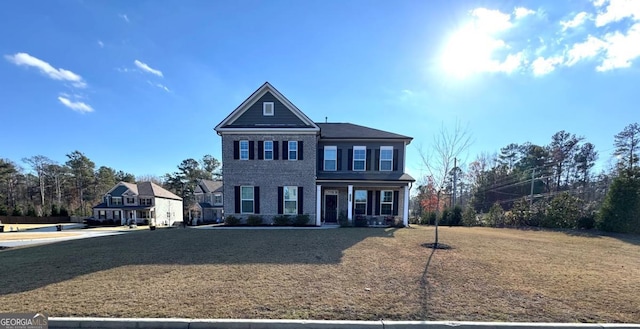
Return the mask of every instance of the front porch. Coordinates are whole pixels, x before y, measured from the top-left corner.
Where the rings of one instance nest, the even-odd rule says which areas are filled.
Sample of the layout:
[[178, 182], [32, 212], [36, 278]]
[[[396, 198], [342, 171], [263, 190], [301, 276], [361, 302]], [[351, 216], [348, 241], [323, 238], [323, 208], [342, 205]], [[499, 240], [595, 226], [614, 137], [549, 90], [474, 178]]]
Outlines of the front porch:
[[316, 225], [332, 225], [372, 227], [408, 226], [409, 186], [406, 182], [319, 182], [316, 186], [316, 206], [317, 220]]

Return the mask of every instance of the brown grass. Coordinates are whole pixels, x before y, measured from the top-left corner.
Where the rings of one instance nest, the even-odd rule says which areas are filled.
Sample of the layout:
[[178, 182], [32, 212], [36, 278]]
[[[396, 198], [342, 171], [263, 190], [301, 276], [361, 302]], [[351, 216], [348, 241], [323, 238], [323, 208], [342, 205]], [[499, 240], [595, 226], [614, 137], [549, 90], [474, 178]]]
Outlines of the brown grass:
[[21, 232], [16, 232], [12, 233], [4, 233], [0, 234], [0, 241], [28, 240], [35, 239], [50, 239], [54, 238], [75, 236], [79, 235], [78, 233], [58, 232], [37, 233]]
[[441, 241], [454, 248], [435, 252], [420, 245], [432, 241], [433, 228], [418, 227], [406, 229], [272, 230], [268, 231], [180, 229], [136, 232], [129, 234], [63, 242], [51, 245], [0, 251], [0, 312], [43, 310], [54, 316], [168, 317], [209, 318], [254, 318], [442, 320], [608, 322], [640, 322], [640, 237], [587, 235], [558, 232], [479, 228], [441, 228]]

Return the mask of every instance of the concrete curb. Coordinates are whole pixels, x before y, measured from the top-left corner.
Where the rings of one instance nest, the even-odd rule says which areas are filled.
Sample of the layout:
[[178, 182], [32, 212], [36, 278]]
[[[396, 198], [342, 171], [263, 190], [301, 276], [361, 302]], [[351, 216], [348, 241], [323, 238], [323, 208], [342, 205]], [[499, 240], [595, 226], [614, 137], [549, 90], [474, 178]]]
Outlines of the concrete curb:
[[173, 318], [94, 318], [50, 317], [48, 323], [50, 329], [65, 329], [78, 328], [101, 329], [148, 329], [156, 328], [163, 329], [290, 329], [296, 328], [313, 329], [408, 329], [539, 329], [543, 328], [582, 329], [640, 329], [640, 324], [594, 324], [572, 323], [480, 322], [432, 321], [388, 321], [384, 320], [376, 321], [326, 320], [262, 320], [240, 319], [195, 319]]

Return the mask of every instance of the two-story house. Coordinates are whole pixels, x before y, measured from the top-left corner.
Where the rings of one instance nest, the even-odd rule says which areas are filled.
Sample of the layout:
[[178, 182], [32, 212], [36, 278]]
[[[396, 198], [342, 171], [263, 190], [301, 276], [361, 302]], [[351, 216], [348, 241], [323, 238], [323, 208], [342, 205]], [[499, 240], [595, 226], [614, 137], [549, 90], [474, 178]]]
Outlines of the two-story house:
[[195, 189], [194, 192], [196, 203], [192, 208], [191, 219], [198, 223], [198, 222], [207, 223], [216, 223], [221, 221], [223, 217], [223, 182], [203, 179], [201, 179]]
[[278, 215], [308, 214], [311, 218], [311, 224], [336, 223], [341, 214], [351, 222], [356, 218], [365, 219], [369, 225], [388, 224], [388, 218], [395, 216], [401, 219], [406, 227], [408, 223], [409, 190], [414, 179], [405, 172], [405, 151], [412, 138], [380, 130], [347, 123], [315, 123], [268, 82], [260, 87], [214, 128], [222, 138], [224, 213], [245, 218], [252, 214], [259, 214], [267, 221]]
[[176, 222], [183, 222], [183, 209], [182, 198], [151, 182], [144, 182], [134, 183], [120, 182], [105, 194], [103, 198], [103, 202], [93, 207], [93, 217], [99, 221], [112, 220], [117, 224], [126, 225], [132, 223], [143, 224], [145, 220], [156, 225], [172, 225]]

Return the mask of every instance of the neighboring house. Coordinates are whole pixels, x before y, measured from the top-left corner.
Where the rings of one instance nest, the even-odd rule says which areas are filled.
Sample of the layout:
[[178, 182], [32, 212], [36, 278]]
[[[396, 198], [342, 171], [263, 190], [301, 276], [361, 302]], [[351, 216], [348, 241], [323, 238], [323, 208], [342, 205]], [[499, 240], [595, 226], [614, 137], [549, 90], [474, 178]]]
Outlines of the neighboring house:
[[106, 220], [113, 220], [118, 224], [125, 225], [129, 223], [133, 223], [142, 224], [146, 221], [160, 225], [173, 225], [174, 223], [183, 221], [183, 209], [182, 198], [151, 182], [144, 182], [134, 183], [120, 182], [103, 196], [103, 202], [93, 208], [93, 215], [95, 219], [103, 221]]
[[245, 219], [252, 214], [261, 215], [267, 222], [277, 215], [289, 215], [308, 214], [311, 218], [311, 224], [336, 223], [341, 214], [351, 222], [358, 219], [374, 225], [389, 224], [389, 219], [395, 217], [408, 226], [409, 190], [414, 179], [405, 172], [405, 151], [412, 138], [406, 136], [348, 123], [315, 123], [272, 86], [267, 81], [219, 124], [214, 128], [222, 138], [222, 149], [224, 210], [225, 216], [232, 215]]
[[196, 202], [191, 209], [190, 218], [196, 222], [209, 223], [217, 223], [222, 221], [223, 215], [223, 181], [217, 181], [201, 179], [198, 183], [194, 191]]

